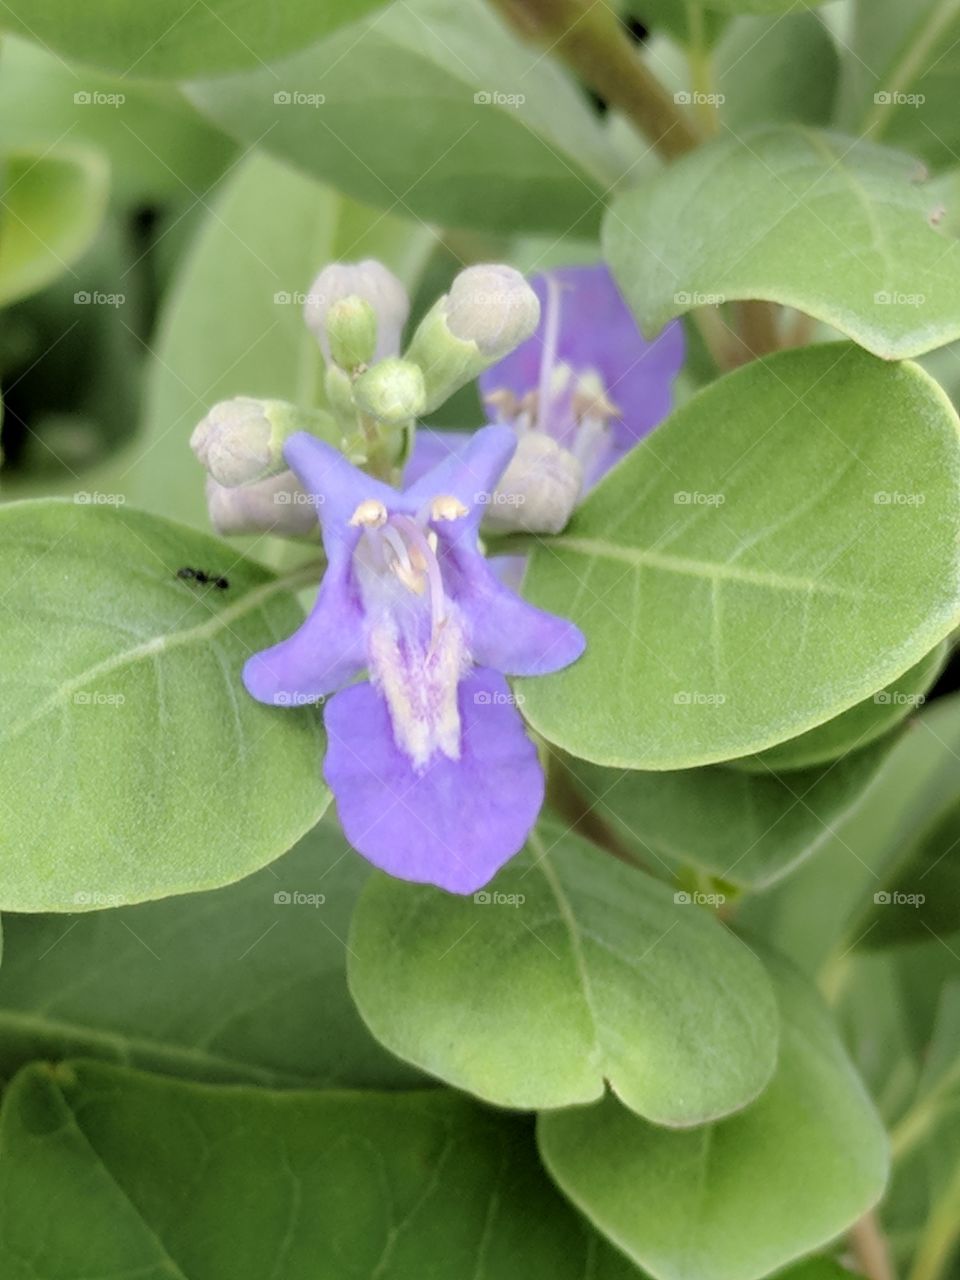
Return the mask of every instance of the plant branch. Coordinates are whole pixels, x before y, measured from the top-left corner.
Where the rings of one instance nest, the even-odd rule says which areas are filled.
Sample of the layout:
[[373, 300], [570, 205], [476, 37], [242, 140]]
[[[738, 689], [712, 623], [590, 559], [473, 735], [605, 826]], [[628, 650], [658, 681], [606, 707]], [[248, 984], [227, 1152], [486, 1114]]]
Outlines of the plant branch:
[[672, 159], [694, 148], [701, 141], [693, 122], [644, 63], [613, 10], [599, 0], [489, 0], [523, 36], [542, 45], [557, 56], [603, 99], [621, 111], [665, 158]]

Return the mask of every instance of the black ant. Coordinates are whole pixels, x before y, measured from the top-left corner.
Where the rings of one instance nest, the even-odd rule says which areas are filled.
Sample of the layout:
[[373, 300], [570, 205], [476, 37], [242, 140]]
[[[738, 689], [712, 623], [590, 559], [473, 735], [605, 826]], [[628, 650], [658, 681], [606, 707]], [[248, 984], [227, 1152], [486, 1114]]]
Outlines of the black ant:
[[181, 579], [193, 580], [202, 585], [213, 585], [223, 591], [229, 587], [229, 581], [226, 577], [208, 575], [205, 571], [188, 567], [178, 569], [176, 576]]

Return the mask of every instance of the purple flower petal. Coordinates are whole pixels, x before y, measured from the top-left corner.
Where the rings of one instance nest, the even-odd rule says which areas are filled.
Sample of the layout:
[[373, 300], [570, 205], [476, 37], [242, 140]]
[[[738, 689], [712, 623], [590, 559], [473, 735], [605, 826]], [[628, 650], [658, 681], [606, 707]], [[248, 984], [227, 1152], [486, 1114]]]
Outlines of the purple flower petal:
[[387, 506], [396, 503], [397, 493], [391, 487], [364, 473], [354, 466], [334, 447], [305, 432], [298, 432], [288, 438], [284, 447], [285, 459], [315, 503], [321, 526], [325, 552], [331, 564], [353, 553], [360, 531], [349, 524], [351, 516], [364, 500], [379, 500]]
[[463, 554], [461, 545], [441, 543], [445, 575], [468, 623], [468, 641], [472, 655], [479, 666], [493, 668], [508, 675], [523, 676], [543, 675], [562, 669], [581, 656], [586, 644], [583, 634], [572, 622], [544, 611], [525, 601], [500, 580], [488, 561], [476, 555]]
[[435, 467], [406, 488], [403, 496], [414, 505], [442, 494], [456, 497], [469, 511], [471, 515], [455, 522], [460, 529], [472, 528], [474, 532], [485, 510], [484, 501], [495, 489], [498, 481], [516, 449], [517, 439], [512, 428], [502, 425], [489, 425], [468, 436], [466, 447], [456, 453], [450, 454]]
[[350, 579], [349, 561], [341, 560], [327, 568], [313, 610], [301, 627], [288, 638], [248, 659], [243, 670], [243, 680], [248, 692], [259, 701], [275, 705], [298, 705], [316, 700], [344, 686], [366, 667], [364, 616]]
[[471, 437], [469, 432], [430, 428], [426, 426], [421, 426], [417, 429], [412, 452], [404, 470], [404, 484], [408, 489], [429, 472], [452, 456], [459, 455], [466, 447]]
[[324, 773], [335, 795], [340, 823], [353, 846], [378, 867], [399, 878], [434, 884], [453, 893], [468, 894], [482, 888], [522, 846], [536, 819], [543, 799], [544, 781], [536, 750], [526, 733], [505, 680], [494, 672], [477, 668], [461, 681], [458, 697], [463, 730], [460, 759], [454, 760], [438, 753], [420, 773], [414, 769], [408, 757], [397, 748], [384, 698], [368, 683], [354, 685], [335, 696], [326, 707], [325, 720], [329, 741]]

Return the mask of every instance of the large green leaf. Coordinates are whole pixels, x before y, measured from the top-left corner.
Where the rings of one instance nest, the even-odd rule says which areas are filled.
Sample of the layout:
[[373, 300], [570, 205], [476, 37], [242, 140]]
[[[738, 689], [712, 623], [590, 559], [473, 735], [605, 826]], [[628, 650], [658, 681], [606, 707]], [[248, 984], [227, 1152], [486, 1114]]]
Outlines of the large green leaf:
[[[768, 124], [789, 120], [821, 126], [830, 122], [839, 71], [836, 47], [817, 11], [800, 7], [778, 15], [746, 14], [734, 17], [671, 0], [663, 0], [655, 9], [644, 3], [642, 21], [659, 34], [640, 45], [650, 69], [672, 94], [707, 125], [737, 131], [761, 121]], [[647, 174], [632, 168], [630, 182], [635, 183]], [[663, 25], [673, 38], [659, 33], [660, 18], [670, 18]], [[699, 78], [694, 82], [690, 58], [699, 69]]]
[[814, 990], [782, 964], [778, 965], [783, 1030], [779, 1065], [772, 1084], [751, 1107], [736, 1116], [684, 1133], [651, 1126], [609, 1098], [598, 1106], [542, 1115], [539, 1122], [541, 1149], [548, 1168], [563, 1190], [609, 1238], [658, 1280], [755, 1280], [833, 1239], [877, 1201], [884, 1187], [888, 1164], [887, 1141], [880, 1122]]
[[844, 61], [842, 116], [846, 128], [908, 147], [936, 165], [956, 166], [960, 137], [960, 124], [956, 109], [957, 74], [960, 69], [960, 6], [956, 0], [911, 0], [907, 5], [898, 0], [854, 0], [852, 26], [847, 38], [848, 55]]
[[[880, 914], [874, 911], [874, 894], [889, 892], [931, 820], [957, 802], [960, 786], [956, 761], [960, 752], [960, 695], [934, 701], [924, 708], [898, 740], [855, 811], [836, 823], [816, 854], [787, 881], [762, 898], [744, 902], [741, 915], [750, 928], [761, 932], [805, 967], [816, 973], [833, 951], [847, 955], [856, 943], [870, 945]], [[882, 910], [902, 918], [916, 915], [915, 905], [890, 902]], [[922, 882], [911, 892], [924, 892]]]
[[884, 888], [874, 893], [873, 906], [866, 919], [864, 941], [868, 947], [880, 947], [896, 942], [946, 936], [960, 932], [960, 784], [942, 809], [933, 813], [911, 834], [901, 852], [897, 872], [884, 880]]
[[593, 815], [606, 823], [625, 845], [646, 862], [661, 863], [673, 871], [680, 867], [694, 866], [730, 884], [753, 890], [764, 889], [792, 872], [830, 837], [835, 823], [860, 804], [892, 745], [887, 742], [852, 754], [825, 767], [805, 769], [779, 775], [770, 770], [753, 774], [720, 766], [678, 771], [646, 772], [614, 770], [571, 759], [568, 764]]
[[653, 334], [673, 317], [703, 303], [739, 299], [763, 299], [795, 307], [833, 326], [879, 356], [895, 359], [919, 354], [960, 337], [960, 248], [954, 235], [939, 225], [940, 198], [923, 187], [916, 161], [907, 155], [840, 135], [796, 126], [764, 128], [712, 142], [614, 201], [605, 222], [605, 253], [645, 332]]
[[115, 71], [126, 77], [180, 79], [191, 75], [214, 74], [240, 67], [265, 64], [320, 37], [384, 4], [384, 0], [325, 0], [321, 5], [302, 0], [271, 6], [252, 0], [152, 0], [143, 4], [131, 4], [126, 0], [89, 0], [80, 7], [67, 0], [18, 0], [16, 6], [3, 6], [0, 26], [29, 37], [70, 59]]
[[677, 900], [668, 887], [546, 822], [486, 890], [466, 899], [378, 876], [371, 879], [357, 906], [350, 940], [349, 983], [360, 1012], [375, 1036], [392, 1051], [449, 1082], [497, 1105], [524, 1108], [559, 1107], [601, 1098], [606, 1080], [627, 1106], [661, 1124], [692, 1125], [743, 1106], [759, 1093], [774, 1068], [777, 1033], [775, 1005], [764, 970], [749, 949], [697, 906]]
[[146, 421], [142, 435], [112, 469], [122, 477], [120, 487], [134, 503], [206, 528], [207, 522], [203, 472], [187, 446], [192, 428], [214, 402], [240, 394], [281, 398], [303, 404], [315, 403], [321, 393], [323, 366], [318, 344], [303, 322], [302, 303], [316, 273], [330, 260], [378, 257], [408, 281], [416, 274], [433, 239], [426, 229], [370, 212], [269, 157], [254, 155], [236, 171], [185, 259], [166, 306], [148, 374]]
[[179, 202], [191, 206], [230, 160], [236, 145], [199, 115], [175, 86], [144, 82], [87, 71], [78, 72], [55, 53], [11, 34], [3, 40], [0, 85], [0, 149], [28, 146], [40, 152], [67, 136], [71, 144], [82, 142], [99, 148], [110, 161], [111, 192], [122, 200]]
[[61, 915], [6, 915], [7, 962], [0, 971], [0, 1073], [9, 1078], [21, 1066], [36, 1058], [97, 1057], [198, 1080], [288, 1086], [398, 1087], [416, 1083], [417, 1073], [384, 1052], [366, 1031], [346, 991], [345, 943], [352, 907], [368, 871], [333, 824], [322, 822], [282, 859], [241, 882], [212, 892], [65, 918]]
[[629, 1262], [598, 1238], [551, 1187], [538, 1162], [527, 1123], [484, 1112], [449, 1091], [385, 1094], [350, 1092], [274, 1093], [262, 1090], [193, 1085], [90, 1062], [71, 1066], [26, 1068], [9, 1087], [0, 1119], [0, 1270], [7, 1280], [77, 1280], [77, 1276], [138, 1276], [154, 1280], [262, 1280], [270, 1275], [289, 1280], [444, 1280], [481, 1274], [489, 1280], [626, 1280], [638, 1274]]
[[[236, 555], [226, 544], [160, 519], [108, 504], [115, 495], [86, 493], [71, 501], [16, 502], [0, 510], [0, 577], [4, 583], [4, 722], [0, 731], [3, 855], [0, 865], [0, 907], [16, 911], [74, 911], [217, 887], [257, 870], [289, 848], [319, 818], [330, 798], [320, 779], [322, 733], [315, 709], [268, 709], [246, 695], [239, 676], [246, 657], [292, 631], [303, 618], [292, 591], [307, 582], [304, 573], [281, 578]], [[226, 577], [226, 589], [177, 578], [184, 565]]]
[[960, 516], [958, 419], [939, 387], [917, 366], [882, 363], [847, 343], [786, 352], [752, 364], [708, 386], [676, 412], [593, 490], [562, 535], [539, 544], [532, 555], [524, 590], [536, 603], [575, 620], [588, 637], [585, 657], [557, 676], [520, 682], [526, 716], [545, 737], [576, 756], [626, 768], [677, 769], [749, 754], [796, 736], [853, 706], [919, 661], [957, 624], [960, 606], [960, 566], [955, 533]]
[[46, 149], [42, 152], [20, 149], [0, 155], [0, 306], [43, 288], [71, 266], [94, 238], [105, 211], [108, 187], [108, 168], [103, 158], [92, 150]]
[[509, 30], [482, 0], [409, 0], [275, 66], [191, 86], [191, 98], [226, 130], [249, 144], [255, 142], [357, 198], [382, 208], [452, 225], [504, 231], [546, 230], [583, 235], [597, 229], [605, 192], [623, 169], [581, 95], [549, 58], [539, 58]]
[[924, 703], [926, 694], [941, 672], [950, 646], [944, 641], [912, 667], [884, 688], [842, 714], [803, 734], [756, 755], [730, 762], [737, 768], [763, 774], [773, 771], [801, 770], [836, 759], [848, 752], [858, 750], [884, 735]]

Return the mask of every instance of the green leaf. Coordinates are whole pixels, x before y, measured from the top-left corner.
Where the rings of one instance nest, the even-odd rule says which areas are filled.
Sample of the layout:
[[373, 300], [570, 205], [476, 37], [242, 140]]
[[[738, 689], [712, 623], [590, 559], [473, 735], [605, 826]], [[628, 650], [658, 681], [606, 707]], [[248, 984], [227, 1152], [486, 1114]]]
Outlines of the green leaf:
[[911, 668], [881, 690], [837, 717], [798, 737], [778, 745], [762, 753], [731, 762], [736, 768], [765, 774], [771, 771], [799, 770], [834, 760], [848, 752], [860, 749], [888, 732], [925, 701], [926, 693], [936, 680], [945, 662], [949, 646], [945, 640]]
[[739, 916], [747, 927], [757, 930], [810, 971], [817, 972], [833, 951], [844, 956], [858, 943], [870, 943], [869, 921], [874, 909], [873, 895], [889, 889], [920, 835], [928, 828], [932, 816], [943, 812], [958, 796], [957, 758], [960, 753], [960, 695], [935, 700], [923, 710], [899, 738], [857, 808], [834, 826], [816, 854], [787, 881], [760, 899], [745, 902]]
[[311, 4], [303, 0], [278, 6], [237, 3], [233, 0], [152, 0], [147, 4], [130, 4], [125, 0], [88, 0], [81, 8], [65, 0], [19, 0], [16, 8], [4, 6], [0, 25], [53, 49], [67, 58], [120, 73], [123, 77], [180, 79], [194, 75], [210, 75], [246, 66], [262, 65], [327, 34], [384, 4], [384, 0], [324, 0], [324, 4]]
[[604, 223], [605, 254], [645, 333], [654, 334], [671, 318], [703, 303], [741, 299], [761, 299], [792, 306], [830, 325], [882, 358], [901, 358], [920, 354], [960, 337], [960, 311], [955, 304], [960, 285], [960, 248], [955, 237], [940, 226], [940, 196], [924, 187], [916, 161], [907, 155], [833, 133], [793, 126], [765, 128], [712, 142], [614, 201]]
[[112, 471], [123, 474], [122, 488], [132, 503], [207, 528], [203, 472], [187, 445], [194, 426], [215, 401], [238, 395], [281, 398], [309, 406], [321, 398], [323, 363], [318, 343], [302, 321], [303, 299], [319, 269], [332, 259], [378, 257], [409, 283], [419, 269], [433, 236], [426, 230], [365, 209], [270, 158], [255, 154], [236, 171], [185, 259], [165, 307], [148, 374], [145, 430]]
[[662, 30], [680, 44], [696, 46], [700, 45], [709, 48], [715, 44], [730, 20], [729, 15], [716, 12], [716, 5], [708, 9], [698, 3], [690, 3], [686, 0], [630, 0], [626, 7], [631, 15], [646, 28], [657, 34]]
[[716, 48], [714, 73], [717, 89], [725, 95], [720, 114], [727, 127], [736, 131], [760, 122], [767, 124], [795, 120], [811, 124], [829, 124], [839, 75], [839, 62], [836, 47], [818, 12], [807, 7], [765, 16], [742, 16], [726, 29]]
[[207, 1082], [250, 1082], [275, 1087], [404, 1087], [418, 1082], [417, 1073], [384, 1052], [367, 1032], [346, 991], [345, 942], [352, 909], [368, 869], [333, 825], [322, 822], [280, 861], [228, 888], [165, 901], [89, 912], [66, 920], [63, 915], [7, 915], [8, 961], [0, 971], [0, 1073], [8, 1078], [30, 1060], [90, 1056]]
[[[785, 13], [796, 7], [791, 0], [709, 0], [709, 8], [721, 12], [748, 14], [768, 14]], [[823, 4], [828, 0], [809, 0], [810, 7]]]
[[895, 0], [855, 0], [844, 68], [841, 117], [847, 129], [909, 148], [939, 167], [956, 165], [960, 140], [960, 126], [956, 110], [956, 85], [960, 59], [960, 7], [955, 0], [912, 0], [908, 5]]
[[[5, 854], [0, 872], [0, 908], [17, 911], [73, 911], [217, 887], [239, 879], [278, 857], [317, 821], [330, 799], [320, 779], [322, 735], [316, 710], [266, 708], [245, 694], [240, 675], [245, 658], [294, 630], [303, 617], [292, 592], [307, 583], [305, 573], [278, 579], [219, 541], [113, 504], [115, 494], [78, 494], [75, 502], [27, 501], [0, 508], [0, 574], [5, 586], [4, 724], [0, 730], [0, 769], [5, 779], [3, 818]], [[177, 578], [184, 565], [227, 577], [227, 590]]]
[[783, 1027], [779, 1065], [772, 1084], [748, 1110], [710, 1126], [682, 1132], [660, 1129], [629, 1113], [611, 1097], [599, 1105], [540, 1116], [540, 1149], [550, 1172], [567, 1195], [601, 1231], [658, 1280], [680, 1280], [709, 1275], [710, 1280], [755, 1280], [830, 1241], [874, 1204], [884, 1189], [888, 1163], [887, 1141], [880, 1122], [814, 990], [781, 962], [776, 965]]
[[100, 225], [106, 206], [108, 187], [108, 168], [102, 157], [94, 151], [44, 149], [43, 153], [22, 149], [0, 156], [0, 306], [39, 290], [65, 272], [90, 244]]
[[423, 1280], [480, 1275], [492, 1280], [628, 1280], [637, 1274], [629, 1262], [598, 1238], [564, 1202], [542, 1173], [526, 1123], [485, 1112], [450, 1092], [380, 1093], [273, 1093], [259, 1089], [192, 1085], [90, 1062], [60, 1067], [30, 1066], [5, 1093], [0, 1132], [0, 1268], [6, 1280], [75, 1280], [79, 1276], [132, 1275], [197, 1280], [261, 1280], [273, 1274], [287, 1280]]
[[850, 1269], [831, 1258], [819, 1257], [808, 1259], [777, 1274], [777, 1280], [856, 1280], [859, 1273], [852, 1273]]
[[72, 145], [81, 141], [100, 150], [110, 161], [110, 183], [113, 196], [124, 201], [194, 203], [222, 171], [235, 151], [235, 144], [203, 119], [175, 86], [141, 82], [73, 68], [50, 50], [11, 34], [2, 41], [3, 76], [0, 80], [0, 150], [27, 145], [41, 152], [67, 135]]
[[371, 205], [446, 224], [507, 232], [546, 231], [583, 235], [596, 231], [606, 190], [621, 174], [622, 167], [580, 93], [549, 58], [541, 58], [508, 30], [483, 0], [409, 0], [274, 67], [190, 86], [190, 97], [224, 129], [248, 144], [256, 143]]
[[466, 900], [378, 875], [371, 880], [358, 903], [350, 939], [349, 984], [361, 1014], [375, 1036], [393, 1053], [496, 1105], [528, 1109], [565, 1106], [601, 1098], [606, 1080], [627, 1106], [661, 1124], [691, 1125], [744, 1106], [762, 1089], [774, 1067], [777, 1034], [775, 1006], [763, 968], [743, 944], [697, 907], [677, 901], [669, 888], [547, 822], [486, 890]]
[[825, 767], [805, 769], [779, 775], [770, 770], [753, 774], [720, 766], [668, 772], [642, 772], [607, 769], [576, 760], [566, 762], [581, 787], [592, 814], [612, 830], [626, 848], [646, 861], [663, 864], [672, 872], [691, 865], [730, 884], [749, 890], [765, 889], [790, 874], [829, 838], [835, 823], [860, 804], [893, 744], [892, 740], [852, 754]]
[[960, 581], [955, 532], [960, 516], [958, 418], [938, 386], [917, 366], [883, 364], [848, 343], [795, 350], [753, 363], [703, 389], [637, 448], [592, 491], [562, 535], [539, 544], [532, 554], [524, 591], [535, 603], [577, 621], [588, 639], [585, 657], [557, 676], [520, 682], [525, 715], [539, 733], [573, 755], [622, 768], [680, 769], [757, 752], [808, 730], [863, 700], [919, 661], [957, 624]]
[[882, 889], [874, 893], [873, 906], [865, 921], [864, 945], [872, 948], [933, 937], [941, 938], [960, 931], [960, 787], [956, 787], [945, 808], [932, 813], [911, 835], [901, 853], [896, 874], [885, 878]]
[[[698, 6], [691, 4], [680, 10], [673, 24], [664, 24], [674, 39], [661, 36], [643, 42], [640, 48], [650, 68], [664, 86], [707, 125], [737, 131], [763, 121], [766, 125], [787, 120], [819, 125], [830, 122], [839, 70], [836, 48], [817, 11], [804, 8], [777, 15], [743, 15], [731, 20], [731, 16], [703, 10], [700, 29], [687, 27], [688, 20], [696, 15]], [[676, 7], [676, 0], [664, 0], [664, 8], [642, 13], [644, 24], [659, 31], [658, 18]], [[631, 168], [632, 185], [647, 175]]]

